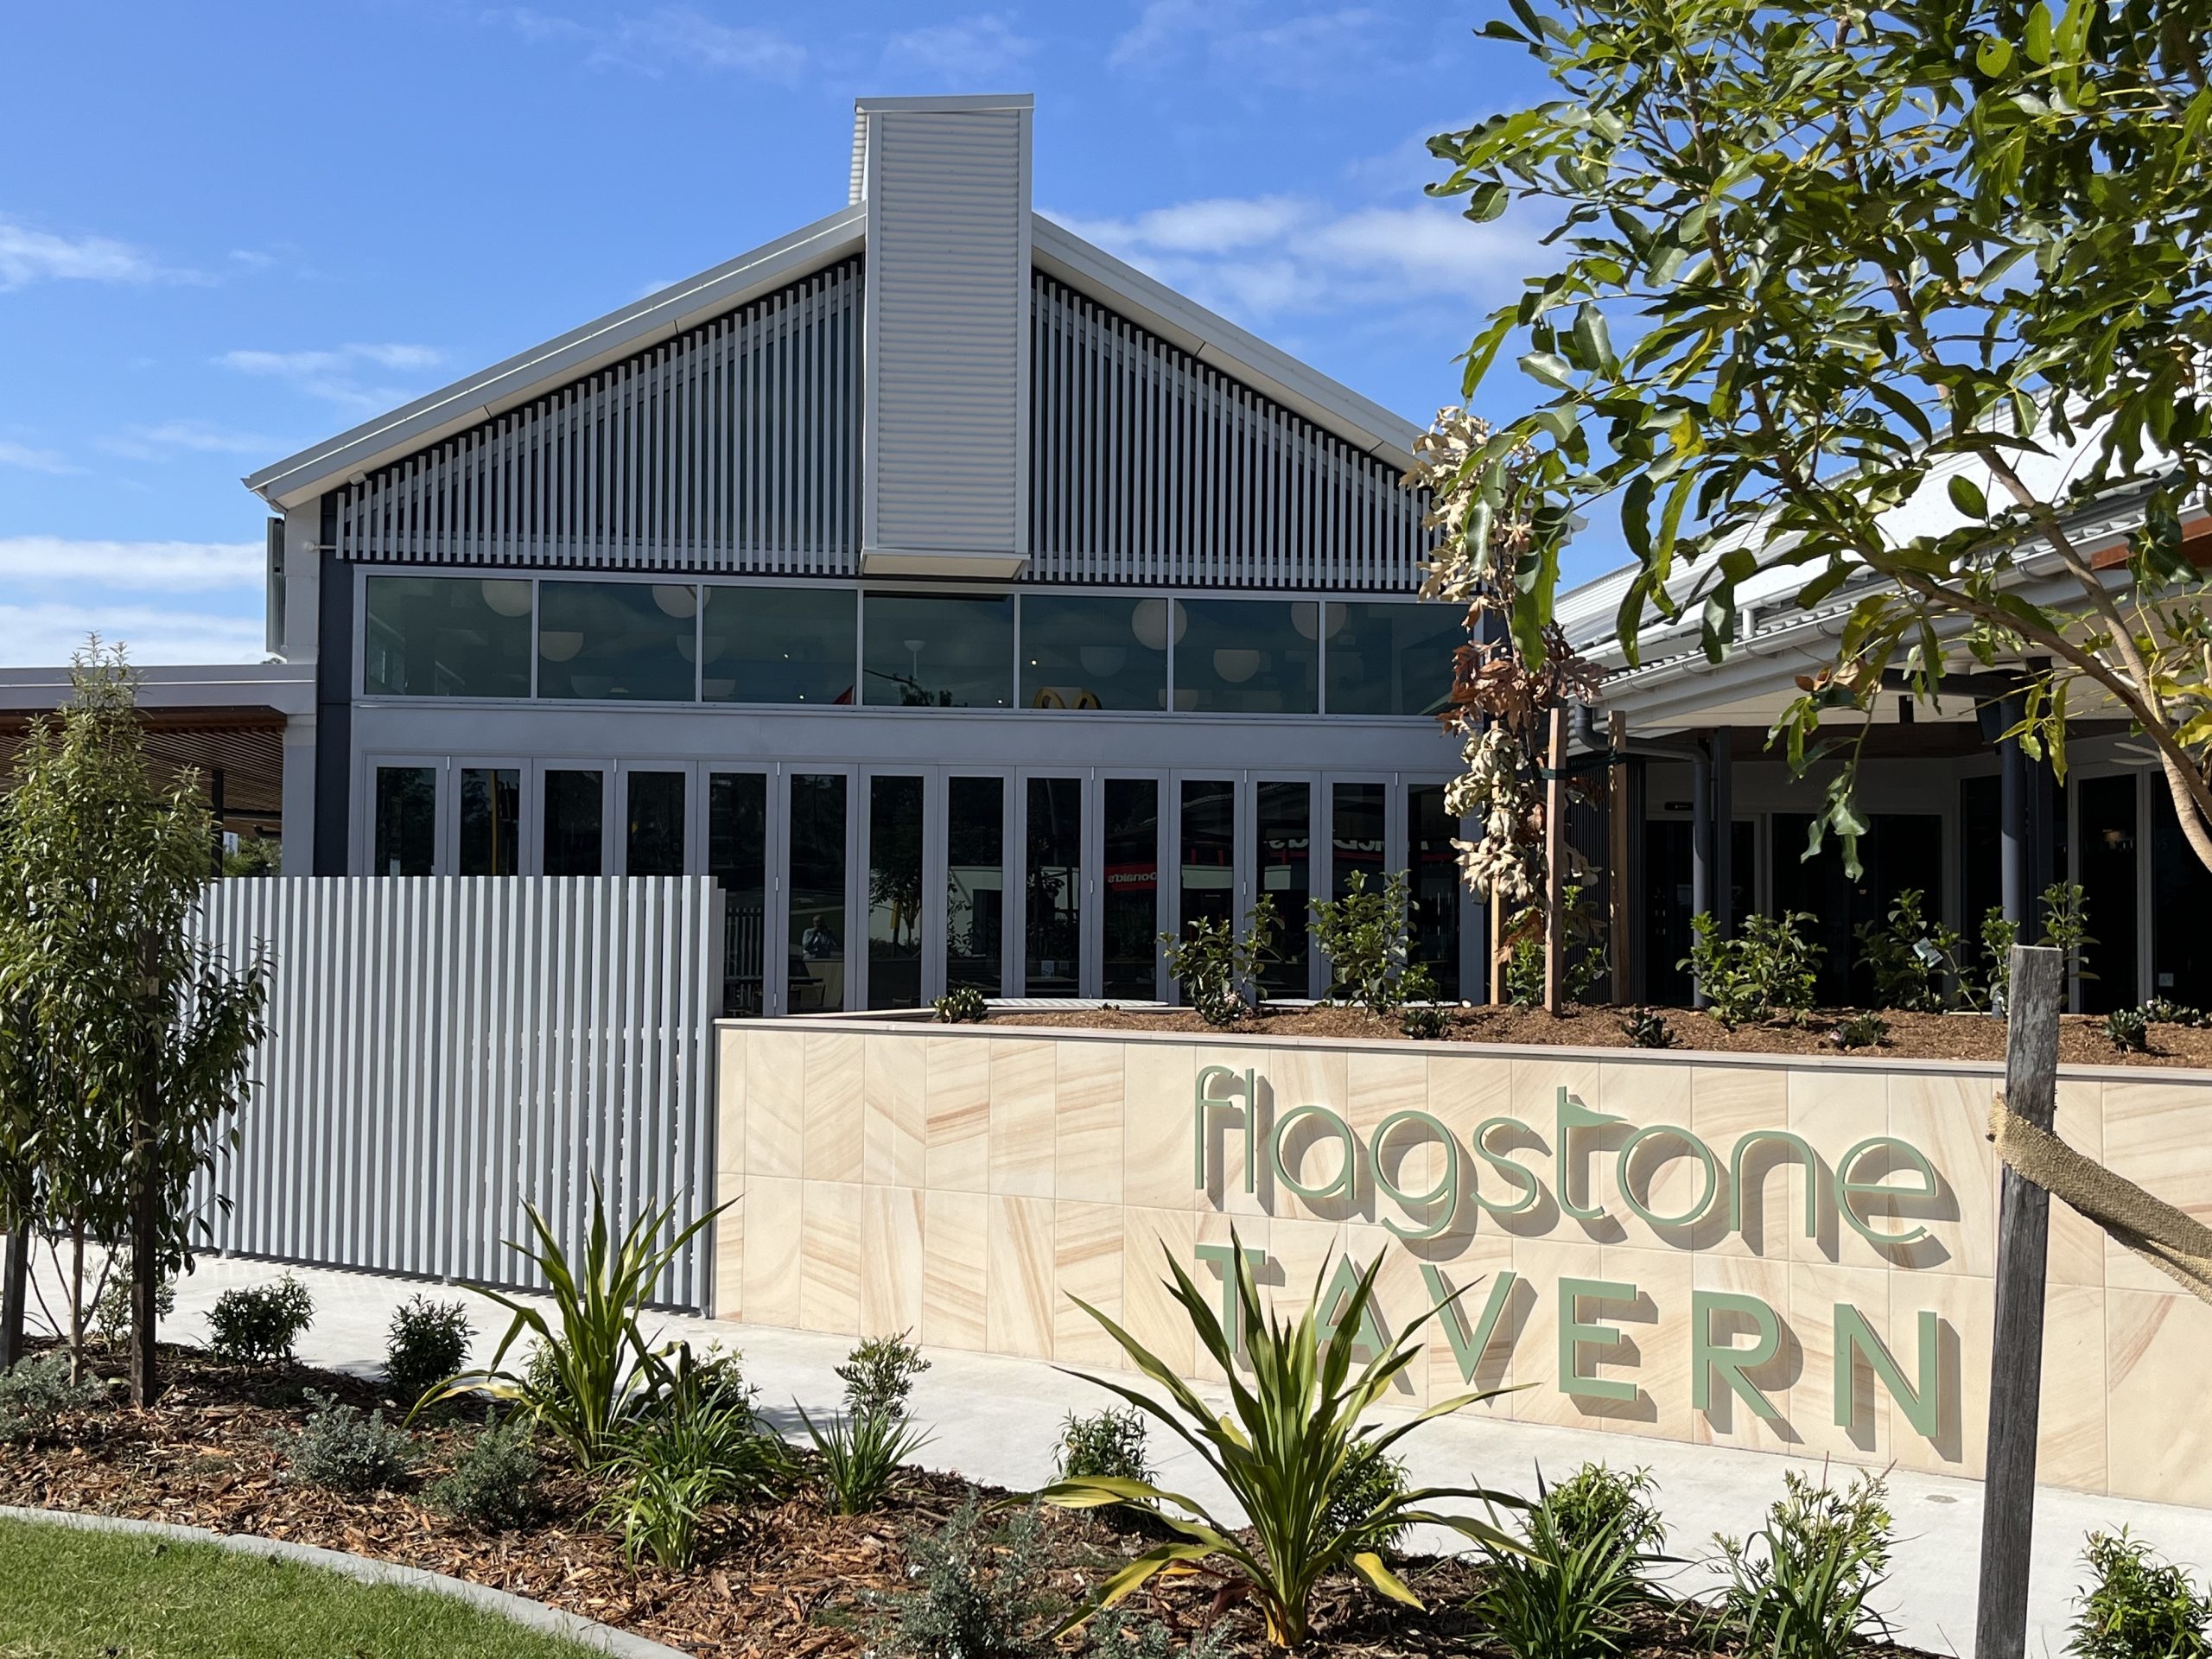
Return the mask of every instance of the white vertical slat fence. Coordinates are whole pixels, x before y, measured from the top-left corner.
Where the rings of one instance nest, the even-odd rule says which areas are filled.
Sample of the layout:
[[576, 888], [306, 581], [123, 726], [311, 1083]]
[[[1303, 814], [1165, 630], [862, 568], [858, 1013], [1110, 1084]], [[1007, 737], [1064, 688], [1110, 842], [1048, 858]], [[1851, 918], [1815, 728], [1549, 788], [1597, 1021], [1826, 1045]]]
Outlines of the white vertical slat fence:
[[[722, 902], [711, 878], [315, 877], [226, 880], [210, 887], [198, 921], [201, 937], [239, 967], [262, 950], [271, 964], [266, 1039], [254, 1059], [251, 1097], [238, 1116], [238, 1146], [219, 1151], [198, 1197], [218, 1249], [274, 1260], [540, 1289], [534, 1267], [505, 1242], [527, 1237], [524, 1205], [535, 1205], [569, 1249], [582, 1242], [596, 1176], [618, 1229], [647, 1209], [675, 1205], [671, 1232], [703, 1214], [713, 1193], [712, 1026], [722, 991]], [[683, 1309], [710, 1306], [711, 1229], [671, 1265], [655, 1300]]]

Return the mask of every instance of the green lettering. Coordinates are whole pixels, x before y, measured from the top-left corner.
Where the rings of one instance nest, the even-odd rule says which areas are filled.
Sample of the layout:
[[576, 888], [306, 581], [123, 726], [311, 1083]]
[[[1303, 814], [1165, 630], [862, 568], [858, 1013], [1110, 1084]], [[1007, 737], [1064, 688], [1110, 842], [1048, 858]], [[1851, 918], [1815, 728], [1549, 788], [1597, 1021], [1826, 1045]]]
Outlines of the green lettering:
[[1638, 1294], [1632, 1283], [1562, 1277], [1559, 1281], [1558, 1344], [1559, 1386], [1562, 1392], [1577, 1396], [1633, 1401], [1639, 1391], [1633, 1383], [1580, 1374], [1578, 1363], [1578, 1350], [1583, 1346], [1613, 1350], [1626, 1345], [1626, 1336], [1611, 1326], [1580, 1319], [1579, 1303], [1583, 1299], [1607, 1301], [1635, 1301]]
[[[1925, 1225], [1916, 1225], [1904, 1233], [1880, 1232], [1854, 1211], [1850, 1200], [1853, 1195], [1881, 1195], [1891, 1198], [1932, 1199], [1937, 1196], [1938, 1184], [1934, 1169], [1924, 1155], [1903, 1140], [1885, 1135], [1869, 1137], [1853, 1147], [1835, 1166], [1834, 1189], [1838, 1208], [1847, 1223], [1877, 1247], [1909, 1244], [1930, 1236]], [[1893, 1186], [1886, 1181], [1862, 1182], [1852, 1179], [1851, 1171], [1862, 1156], [1881, 1148], [1898, 1154], [1921, 1179], [1917, 1189]]]
[[1489, 1118], [1478, 1126], [1470, 1139], [1474, 1152], [1507, 1179], [1507, 1183], [1520, 1193], [1517, 1198], [1502, 1205], [1482, 1197], [1478, 1182], [1474, 1195], [1476, 1205], [1491, 1214], [1502, 1216], [1522, 1213], [1537, 1203], [1541, 1189], [1538, 1179], [1531, 1170], [1506, 1156], [1493, 1152], [1487, 1147], [1487, 1137], [1494, 1128], [1510, 1126], [1529, 1134], [1528, 1125], [1516, 1119], [1503, 1116]]
[[[1464, 1382], [1471, 1382], [1519, 1279], [1516, 1272], [1504, 1269], [1494, 1280], [1481, 1313], [1471, 1331], [1466, 1323], [1464, 1299], [1445, 1307], [1438, 1317]], [[1443, 1306], [1451, 1294], [1440, 1271], [1433, 1264], [1423, 1263], [1421, 1272], [1433, 1306]]]
[[1556, 1190], [1559, 1205], [1564, 1213], [1582, 1220], [1599, 1219], [1605, 1214], [1601, 1206], [1578, 1206], [1572, 1198], [1570, 1151], [1570, 1136], [1573, 1130], [1603, 1127], [1627, 1121], [1624, 1118], [1599, 1112], [1572, 1099], [1567, 1088], [1562, 1084], [1556, 1090], [1554, 1154]]
[[1730, 1230], [1741, 1233], [1745, 1185], [1743, 1173], [1746, 1153], [1757, 1141], [1768, 1141], [1783, 1143], [1796, 1150], [1804, 1167], [1805, 1234], [1808, 1238], [1817, 1236], [1817, 1192], [1818, 1160], [1810, 1145], [1800, 1136], [1785, 1130], [1755, 1130], [1739, 1138], [1732, 1153], [1730, 1170], [1731, 1194]]
[[[1432, 1238], [1448, 1228], [1456, 1214], [1460, 1196], [1459, 1155], [1457, 1141], [1441, 1122], [1426, 1111], [1408, 1109], [1391, 1114], [1378, 1125], [1370, 1141], [1370, 1160], [1377, 1187], [1408, 1211], [1440, 1205], [1431, 1222], [1417, 1229], [1402, 1226], [1390, 1217], [1383, 1217], [1381, 1224], [1402, 1241]], [[1425, 1193], [1409, 1194], [1399, 1188], [1388, 1172], [1384, 1153], [1385, 1143], [1393, 1128], [1402, 1123], [1419, 1123], [1431, 1130], [1445, 1160], [1445, 1169], [1436, 1185]]]
[[[1194, 1255], [1200, 1263], [1213, 1266], [1220, 1273], [1222, 1287], [1220, 1317], [1223, 1332], [1241, 1354], [1243, 1347], [1232, 1245], [1201, 1243], [1194, 1246]], [[1245, 1247], [1243, 1256], [1255, 1275], [1268, 1258], [1265, 1250]]]
[[[1324, 1345], [1333, 1340], [1341, 1325], [1344, 1301], [1357, 1292], [1362, 1272], [1349, 1255], [1344, 1255], [1320, 1298], [1319, 1336]], [[1354, 1343], [1366, 1344], [1371, 1355], [1379, 1356], [1389, 1351], [1379, 1320], [1374, 1298], [1371, 1294], [1362, 1306]]]
[[[1286, 1189], [1305, 1199], [1341, 1197], [1351, 1200], [1356, 1194], [1357, 1143], [1351, 1129], [1337, 1114], [1322, 1106], [1311, 1104], [1300, 1107], [1275, 1120], [1270, 1139], [1271, 1154], [1277, 1179]], [[1301, 1184], [1285, 1166], [1281, 1145], [1291, 1128], [1309, 1116], [1323, 1118], [1342, 1144], [1342, 1166], [1338, 1175], [1325, 1185], [1310, 1188]]]
[[1896, 1360], [1859, 1310], [1850, 1304], [1835, 1304], [1834, 1308], [1834, 1406], [1836, 1424], [1849, 1428], [1855, 1417], [1855, 1356], [1863, 1355], [1918, 1434], [1931, 1439], [1937, 1435], [1941, 1413], [1941, 1363], [1938, 1315], [1933, 1311], [1922, 1311], [1917, 1317], [1918, 1388], [1909, 1387]]
[[[1775, 1311], [1763, 1300], [1753, 1296], [1694, 1290], [1692, 1300], [1693, 1342], [1693, 1407], [1710, 1413], [1712, 1374], [1718, 1372], [1729, 1390], [1743, 1401], [1754, 1414], [1770, 1421], [1781, 1421], [1781, 1414], [1754, 1382], [1742, 1374], [1745, 1369], [1769, 1362], [1780, 1349], [1780, 1324]], [[1755, 1346], [1746, 1349], [1713, 1344], [1711, 1334], [1711, 1318], [1716, 1313], [1733, 1313], [1750, 1319], [1759, 1332]]]
[[[1209, 1106], [1229, 1104], [1228, 1101], [1210, 1092], [1215, 1077], [1229, 1079], [1232, 1088], [1236, 1087], [1236, 1074], [1230, 1068], [1216, 1065], [1200, 1069], [1194, 1084], [1194, 1189], [1203, 1189], [1206, 1185], [1207, 1117]], [[1248, 1069], [1243, 1079], [1243, 1103], [1244, 1191], [1251, 1194], [1255, 1190], [1255, 1143], [1256, 1109], [1255, 1074]]]
[[[1620, 1147], [1618, 1165], [1619, 1185], [1624, 1201], [1634, 1213], [1655, 1227], [1675, 1227], [1694, 1223], [1706, 1212], [1716, 1195], [1719, 1178], [1717, 1160], [1709, 1147], [1698, 1137], [1680, 1127], [1662, 1124], [1638, 1128]], [[1637, 1148], [1646, 1141], [1664, 1137], [1677, 1140], [1700, 1160], [1704, 1172], [1704, 1185], [1695, 1203], [1679, 1216], [1662, 1217], [1652, 1211], [1636, 1196], [1630, 1173], [1630, 1161]]]

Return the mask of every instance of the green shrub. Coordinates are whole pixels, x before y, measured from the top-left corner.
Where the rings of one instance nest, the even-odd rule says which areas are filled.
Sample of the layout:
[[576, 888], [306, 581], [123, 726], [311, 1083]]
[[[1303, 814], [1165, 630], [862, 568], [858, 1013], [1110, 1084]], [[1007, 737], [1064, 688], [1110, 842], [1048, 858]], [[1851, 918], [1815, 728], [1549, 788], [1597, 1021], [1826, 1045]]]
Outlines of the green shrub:
[[971, 986], [957, 987], [933, 1001], [932, 1005], [938, 1022], [944, 1023], [982, 1022], [987, 1019], [988, 1012], [988, 1001], [981, 989]]
[[850, 1413], [905, 1414], [916, 1377], [931, 1367], [911, 1340], [909, 1332], [867, 1338], [851, 1351], [847, 1360], [834, 1369], [843, 1385], [845, 1405]]
[[1086, 1628], [1087, 1644], [1083, 1650], [1085, 1659], [1234, 1659], [1236, 1649], [1230, 1636], [1218, 1626], [1193, 1634], [1185, 1645], [1177, 1646], [1174, 1633], [1158, 1619], [1147, 1620], [1141, 1624], [1133, 1624], [1118, 1606], [1098, 1611]]
[[2200, 1593], [2186, 1569], [2158, 1560], [2146, 1545], [2130, 1537], [2125, 1526], [2118, 1534], [2091, 1533], [2082, 1555], [2090, 1577], [2087, 1590], [2075, 1599], [2077, 1615], [2070, 1627], [2067, 1650], [2082, 1659], [2206, 1659], [2212, 1651], [2207, 1624], [2212, 1623], [2212, 1599]]
[[418, 1293], [396, 1311], [388, 1332], [384, 1371], [385, 1385], [395, 1402], [410, 1410], [423, 1396], [461, 1370], [473, 1335], [465, 1303], [459, 1300], [439, 1302]]
[[2115, 1050], [2125, 1052], [2147, 1052], [2149, 1046], [2149, 1022], [2140, 1008], [2115, 1009], [2107, 1015], [2104, 1029], [2107, 1039]]
[[1845, 1014], [1830, 1031], [1826, 1039], [1831, 1046], [1846, 1050], [1878, 1046], [1886, 1042], [1891, 1033], [1891, 1024], [1879, 1014], [1870, 1012]]
[[2178, 1003], [2164, 997], [2156, 997], [2142, 1005], [2142, 1012], [2146, 1020], [2154, 1024], [2168, 1024], [2200, 1028], [2209, 1023], [2204, 1011], [2191, 1006]]
[[13, 1368], [0, 1371], [0, 1443], [39, 1441], [52, 1434], [65, 1414], [105, 1404], [109, 1397], [105, 1385], [93, 1376], [73, 1381], [71, 1362], [66, 1352], [55, 1351], [20, 1360]]
[[599, 1507], [621, 1533], [626, 1557], [633, 1563], [647, 1555], [671, 1571], [686, 1569], [696, 1560], [711, 1510], [715, 1505], [778, 1496], [788, 1478], [789, 1457], [780, 1440], [760, 1429], [750, 1398], [731, 1360], [713, 1355], [696, 1359], [687, 1346], [679, 1349], [664, 1388], [645, 1414], [622, 1431], [605, 1466], [617, 1480]]
[[1332, 980], [1328, 1000], [1357, 1005], [1379, 1016], [1395, 1011], [1403, 995], [1399, 979], [1407, 962], [1408, 882], [1405, 871], [1391, 871], [1379, 893], [1369, 893], [1364, 871], [1351, 874], [1343, 899], [1309, 900], [1310, 931], [1331, 965]]
[[820, 1425], [801, 1408], [800, 1416], [821, 1463], [819, 1482], [823, 1498], [833, 1513], [847, 1516], [870, 1513], [881, 1506], [900, 1467], [928, 1442], [931, 1437], [904, 1414], [868, 1410], [832, 1419]]
[[[2088, 931], [2085, 893], [2079, 884], [2057, 881], [2046, 887], [2040, 895], [2043, 924], [2039, 944], [2063, 951], [2066, 973], [2088, 981], [2098, 977], [2088, 967], [2087, 948], [2098, 943]], [[1985, 914], [1981, 927], [1986, 987], [1975, 999], [1977, 1005], [2001, 1008], [2008, 1001], [2009, 950], [2018, 936], [2018, 927], [2005, 918], [2001, 906], [1992, 906]]]
[[[1378, 1512], [1402, 1513], [1411, 1487], [1403, 1461], [1389, 1454], [1372, 1437], [1363, 1436], [1351, 1441], [1323, 1511], [1324, 1530], [1346, 1529], [1357, 1527]], [[1409, 1527], [1401, 1523], [1374, 1532], [1374, 1548], [1386, 1556], [1401, 1550]]]
[[1401, 1030], [1407, 1037], [1421, 1040], [1435, 1040], [1443, 1038], [1448, 1027], [1448, 1012], [1438, 1004], [1439, 988], [1429, 966], [1416, 963], [1406, 968], [1399, 984], [1405, 1000], [1399, 1011]]
[[899, 1597], [893, 1652], [916, 1659], [995, 1659], [1032, 1652], [1027, 1634], [1047, 1605], [1040, 1591], [1047, 1564], [1039, 1520], [1033, 1510], [1017, 1514], [1002, 1529], [987, 1527], [976, 1498], [970, 1495], [937, 1532], [916, 1540], [910, 1551], [911, 1588]]
[[503, 1421], [495, 1417], [471, 1440], [448, 1474], [431, 1484], [424, 1496], [432, 1508], [468, 1526], [487, 1533], [517, 1530], [529, 1523], [538, 1510], [542, 1462], [533, 1445], [529, 1419], [516, 1414]]
[[1056, 1478], [1090, 1477], [1147, 1481], [1153, 1478], [1147, 1451], [1147, 1427], [1142, 1414], [1132, 1407], [1108, 1408], [1086, 1415], [1071, 1413], [1065, 1419], [1055, 1458]]
[[1639, 1007], [1630, 1010], [1619, 1020], [1619, 1026], [1632, 1046], [1648, 1049], [1670, 1049], [1679, 1046], [1679, 1039], [1666, 1020], [1653, 1009]]
[[1859, 944], [1859, 965], [1871, 975], [1874, 1007], [1939, 1013], [1947, 1004], [1948, 982], [1958, 973], [1959, 934], [1940, 922], [1930, 923], [1923, 913], [1923, 893], [1917, 889], [1904, 889], [1895, 897], [1883, 922], [1865, 922], [1854, 932]]
[[1272, 895], [1262, 894], [1247, 913], [1245, 934], [1240, 942], [1230, 920], [1186, 919], [1182, 935], [1164, 932], [1159, 936], [1172, 975], [1187, 1002], [1209, 1026], [1228, 1027], [1257, 1010], [1260, 969], [1273, 957], [1278, 926]]
[[312, 1324], [314, 1307], [309, 1290], [288, 1272], [275, 1284], [228, 1289], [218, 1298], [208, 1316], [211, 1351], [219, 1358], [230, 1363], [265, 1364], [292, 1362], [296, 1343]]
[[[1569, 881], [1561, 886], [1561, 912], [1565, 937], [1562, 951], [1562, 996], [1568, 1002], [1583, 1002], [1609, 977], [1605, 927], [1584, 884]], [[1530, 905], [1515, 914], [1506, 925], [1513, 942], [1505, 975], [1508, 1000], [1515, 1007], [1533, 1008], [1543, 1003], [1545, 985], [1545, 951], [1543, 913], [1541, 906]]]
[[1887, 1576], [1892, 1524], [1882, 1478], [1862, 1471], [1844, 1492], [1813, 1484], [1795, 1471], [1786, 1471], [1784, 1497], [1770, 1507], [1766, 1525], [1747, 1540], [1718, 1538], [1727, 1581], [1713, 1615], [1723, 1636], [1758, 1659], [1839, 1659], [1888, 1634], [1888, 1624], [1867, 1600]]
[[[107, 1281], [92, 1309], [90, 1323], [93, 1338], [111, 1347], [126, 1346], [131, 1339], [132, 1266], [128, 1255], [118, 1255], [111, 1264]], [[156, 1279], [156, 1304], [157, 1320], [173, 1316], [176, 1304], [174, 1278], [164, 1273]]]
[[359, 1494], [382, 1490], [397, 1483], [413, 1465], [412, 1443], [404, 1429], [385, 1424], [381, 1408], [365, 1414], [358, 1408], [309, 1389], [305, 1395], [315, 1407], [298, 1433], [276, 1434], [275, 1441], [289, 1460], [293, 1480], [341, 1493]]
[[1289, 1324], [1264, 1306], [1241, 1241], [1232, 1230], [1236, 1334], [1224, 1328], [1215, 1291], [1201, 1288], [1171, 1252], [1169, 1287], [1208, 1356], [1234, 1375], [1240, 1350], [1249, 1369], [1225, 1416], [1124, 1330], [1079, 1298], [1074, 1300], [1117, 1341], [1136, 1367], [1166, 1391], [1163, 1401], [1122, 1384], [1101, 1382], [1173, 1428], [1230, 1492], [1250, 1530], [1236, 1532], [1193, 1502], [1146, 1483], [1090, 1477], [1055, 1481], [1039, 1495], [1047, 1503], [1077, 1510], [1122, 1504], [1157, 1516], [1178, 1536], [1130, 1560], [1062, 1625], [1059, 1635], [1133, 1593], [1165, 1568], [1224, 1574], [1259, 1605], [1270, 1643], [1296, 1648], [1309, 1636], [1312, 1594], [1321, 1579], [1341, 1567], [1354, 1571], [1382, 1595], [1418, 1607], [1420, 1601], [1382, 1560], [1380, 1549], [1410, 1524], [1446, 1526], [1473, 1540], [1510, 1542], [1492, 1524], [1428, 1507], [1438, 1499], [1514, 1502], [1477, 1488], [1425, 1488], [1389, 1496], [1347, 1528], [1328, 1523], [1355, 1453], [1379, 1459], [1419, 1424], [1492, 1396], [1496, 1391], [1440, 1400], [1412, 1420], [1381, 1432], [1362, 1427], [1362, 1420], [1424, 1351], [1416, 1340], [1425, 1313], [1355, 1372], [1352, 1363], [1383, 1260], [1379, 1255], [1339, 1302], [1330, 1335], [1321, 1335], [1319, 1280], [1300, 1314]]
[[1625, 1649], [1631, 1614], [1648, 1592], [1644, 1578], [1663, 1535], [1663, 1527], [1648, 1500], [1653, 1484], [1647, 1472], [1623, 1473], [1591, 1463], [1558, 1488], [1539, 1487], [1540, 1499], [1527, 1517], [1522, 1551], [1489, 1548], [1483, 1587], [1469, 1604], [1515, 1659], [1604, 1659]]
[[1819, 959], [1825, 949], [1803, 938], [1798, 928], [1816, 919], [1810, 912], [1788, 912], [1776, 918], [1754, 912], [1742, 918], [1738, 938], [1723, 938], [1711, 913], [1700, 912], [1693, 918], [1694, 941], [1690, 956], [1676, 964], [1689, 970], [1708, 1000], [1713, 1015], [1731, 1026], [1809, 1010], [1815, 1002]]

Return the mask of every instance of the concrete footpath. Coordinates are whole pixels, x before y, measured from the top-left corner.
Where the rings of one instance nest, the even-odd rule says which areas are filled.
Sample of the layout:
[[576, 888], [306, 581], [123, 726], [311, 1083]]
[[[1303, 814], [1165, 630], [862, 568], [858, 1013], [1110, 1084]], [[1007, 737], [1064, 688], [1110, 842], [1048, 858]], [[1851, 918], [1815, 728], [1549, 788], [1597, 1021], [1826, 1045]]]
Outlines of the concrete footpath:
[[[1400, 1443], [1416, 1482], [1533, 1491], [1537, 1465], [1555, 1478], [1591, 1460], [1650, 1469], [1670, 1530], [1669, 1553], [1689, 1560], [1673, 1587], [1693, 1594], [1713, 1585], [1712, 1535], [1754, 1529], [1792, 1466], [1819, 1478], [1820, 1460], [1541, 1426], [1446, 1419], [1426, 1426]], [[914, 1393], [915, 1413], [933, 1435], [919, 1462], [1017, 1490], [1046, 1480], [1063, 1416], [1116, 1402], [1103, 1390], [1040, 1362], [933, 1350]], [[1939, 1652], [1971, 1652], [1981, 1505], [1980, 1483], [1896, 1471], [1888, 1478], [1897, 1543], [1887, 1589], [1875, 1599], [1901, 1641]], [[2122, 1526], [2204, 1578], [2212, 1565], [2212, 1511], [2044, 1489], [2037, 1493], [2028, 1651], [2063, 1653], [2086, 1534]], [[473, 1359], [486, 1361], [506, 1320], [498, 1307], [462, 1290], [349, 1273], [295, 1269], [315, 1295], [315, 1320], [300, 1351], [307, 1363], [372, 1375], [379, 1368], [392, 1311], [416, 1293], [468, 1301], [480, 1338]], [[738, 1349], [767, 1415], [787, 1430], [798, 1428], [794, 1402], [816, 1413], [835, 1408], [842, 1389], [833, 1371], [851, 1344], [842, 1338], [738, 1324], [660, 1315], [647, 1322], [663, 1337]], [[176, 1311], [163, 1334], [190, 1343], [206, 1340], [206, 1311], [226, 1287], [273, 1280], [284, 1269], [264, 1262], [207, 1258], [178, 1289]], [[1155, 1428], [1152, 1450], [1164, 1484], [1211, 1503], [1225, 1498], [1188, 1449]]]

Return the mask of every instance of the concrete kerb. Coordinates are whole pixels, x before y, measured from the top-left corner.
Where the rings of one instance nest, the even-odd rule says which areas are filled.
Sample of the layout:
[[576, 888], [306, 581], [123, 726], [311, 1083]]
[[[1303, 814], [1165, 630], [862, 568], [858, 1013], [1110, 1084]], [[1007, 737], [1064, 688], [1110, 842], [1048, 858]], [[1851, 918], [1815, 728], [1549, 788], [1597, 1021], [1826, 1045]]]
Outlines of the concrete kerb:
[[145, 1535], [181, 1542], [205, 1544], [269, 1560], [285, 1561], [337, 1573], [367, 1585], [409, 1588], [446, 1596], [532, 1630], [568, 1640], [619, 1659], [684, 1659], [680, 1650], [498, 1589], [403, 1565], [252, 1535], [226, 1534], [195, 1528], [94, 1514], [0, 1505], [0, 1518], [84, 1530]]

